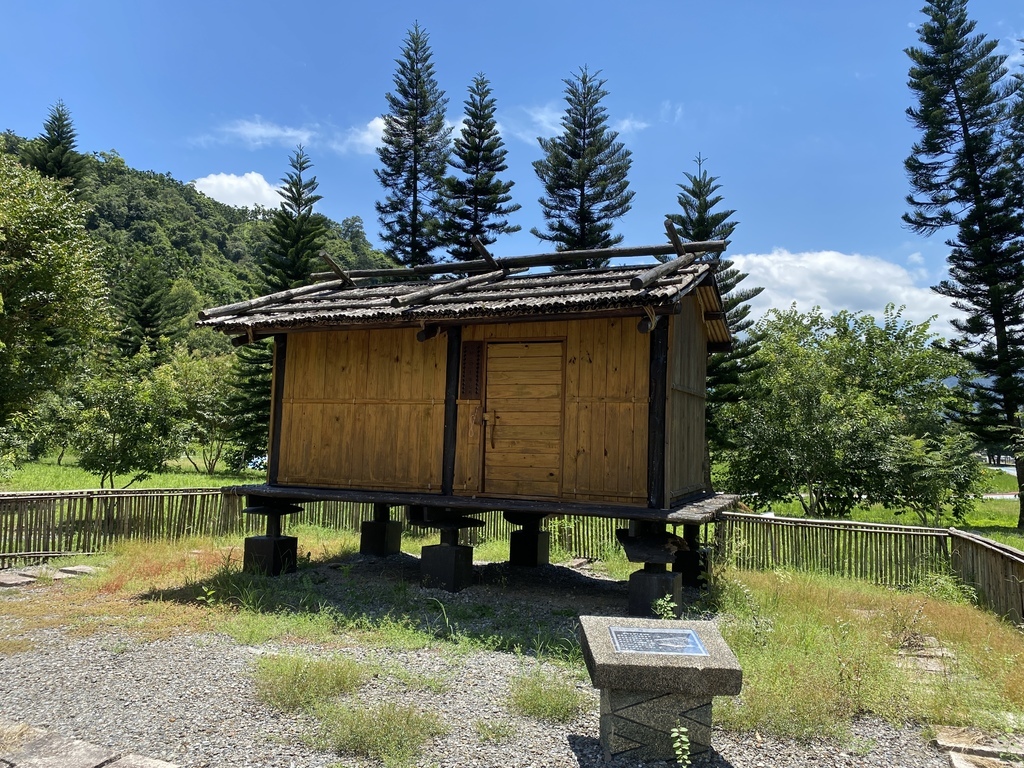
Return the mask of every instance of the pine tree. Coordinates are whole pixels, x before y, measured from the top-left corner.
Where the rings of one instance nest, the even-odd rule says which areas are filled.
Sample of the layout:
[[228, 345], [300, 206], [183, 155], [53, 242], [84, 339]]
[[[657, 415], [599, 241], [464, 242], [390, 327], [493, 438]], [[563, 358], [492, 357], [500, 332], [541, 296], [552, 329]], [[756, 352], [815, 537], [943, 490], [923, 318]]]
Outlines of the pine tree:
[[389, 111], [384, 116], [382, 143], [377, 152], [383, 167], [374, 171], [385, 192], [385, 199], [375, 204], [382, 230], [381, 237], [387, 246], [388, 253], [403, 264], [411, 266], [433, 263], [432, 251], [442, 244], [441, 221], [438, 208], [439, 197], [450, 154], [450, 128], [445, 121], [446, 97], [436, 82], [427, 35], [417, 23], [407, 35], [393, 80], [395, 91], [386, 95]]
[[520, 204], [512, 204], [510, 191], [515, 182], [499, 180], [498, 174], [507, 170], [506, 157], [507, 153], [495, 119], [496, 103], [487, 78], [479, 73], [473, 80], [465, 106], [466, 121], [459, 136], [455, 139], [453, 157], [449, 163], [465, 177], [450, 176], [445, 179], [444, 190], [445, 212], [443, 234], [452, 256], [460, 261], [480, 258], [469, 242], [474, 235], [486, 246], [496, 241], [498, 235], [519, 231], [522, 227], [508, 224], [508, 216], [521, 208]]
[[300, 144], [289, 159], [290, 170], [281, 180], [284, 187], [277, 192], [283, 198], [280, 207], [274, 211], [269, 234], [271, 245], [261, 266], [267, 292], [277, 292], [309, 283], [313, 272], [326, 228], [322, 219], [313, 213], [313, 206], [323, 197], [315, 193], [318, 183], [315, 176], [304, 180], [303, 173], [313, 166]]
[[44, 175], [60, 180], [68, 179], [73, 187], [79, 187], [87, 172], [87, 158], [76, 151], [76, 134], [69, 111], [61, 99], [51, 109], [42, 134], [22, 147], [21, 156], [24, 163]]
[[[735, 268], [734, 263], [716, 253], [707, 259], [714, 267], [728, 326], [734, 337], [733, 350], [709, 354], [707, 363], [706, 440], [706, 481], [710, 484], [710, 449], [723, 450], [730, 443], [719, 414], [724, 404], [737, 402], [742, 398], [744, 376], [753, 369], [753, 357], [759, 345], [759, 338], [749, 333], [754, 321], [749, 319], [750, 307], [748, 302], [763, 291], [762, 287], [739, 289], [739, 285], [748, 275]], [[697, 155], [697, 174], [684, 173], [687, 182], [679, 185], [680, 191], [677, 200], [683, 212], [667, 215], [682, 239], [692, 241], [724, 240], [727, 245], [738, 222], [731, 221], [734, 210], [714, 210], [724, 198], [716, 192], [722, 188], [717, 177], [710, 176], [704, 166], [705, 158]]]
[[164, 362], [170, 346], [182, 337], [181, 314], [175, 311], [170, 298], [171, 283], [158, 260], [154, 256], [136, 255], [120, 283], [114, 297], [121, 323], [117, 344], [122, 353], [129, 357], [136, 356], [144, 345], [153, 354], [155, 365]]
[[[1006, 76], [1005, 57], [994, 53], [997, 43], [973, 32], [976, 24], [967, 17], [967, 0], [931, 0], [923, 10], [928, 18], [918, 29], [921, 46], [905, 50], [912, 61], [908, 84], [918, 100], [906, 113], [922, 134], [905, 163], [913, 194], [906, 196], [910, 211], [902, 218], [913, 231], [928, 236], [950, 227], [956, 235], [948, 240], [950, 277], [933, 288], [967, 316], [952, 322], [960, 337], [953, 343], [980, 375], [968, 385], [976, 405], [972, 413], [963, 415], [965, 423], [982, 442], [1011, 444], [1021, 437], [1020, 413], [1024, 405], [1024, 214], [1020, 204], [1020, 165], [1013, 160], [1009, 136], [1014, 100], [1020, 96], [1021, 81]], [[1016, 459], [1018, 478], [1024, 475], [1024, 456], [1018, 451]], [[1024, 496], [1017, 526], [1024, 529]]]
[[226, 411], [230, 416], [227, 431], [233, 446], [226, 454], [226, 461], [231, 468], [237, 470], [247, 467], [254, 460], [267, 455], [269, 439], [269, 423], [271, 412], [271, 394], [273, 355], [273, 344], [268, 340], [262, 340], [237, 348], [228, 377], [229, 390], [226, 400]]
[[[606, 111], [600, 102], [609, 93], [604, 89], [605, 81], [583, 67], [580, 72], [565, 80], [566, 111], [561, 122], [564, 132], [557, 137], [537, 139], [545, 157], [532, 163], [546, 193], [539, 201], [546, 224], [544, 233], [536, 228], [530, 232], [540, 239], [554, 243], [557, 251], [581, 250], [612, 247], [622, 241], [622, 235], [612, 234], [613, 223], [630, 210], [634, 193], [628, 189], [628, 173], [631, 166], [631, 152], [617, 139], [619, 134], [608, 127]], [[564, 268], [604, 266], [605, 261], [567, 263]]]

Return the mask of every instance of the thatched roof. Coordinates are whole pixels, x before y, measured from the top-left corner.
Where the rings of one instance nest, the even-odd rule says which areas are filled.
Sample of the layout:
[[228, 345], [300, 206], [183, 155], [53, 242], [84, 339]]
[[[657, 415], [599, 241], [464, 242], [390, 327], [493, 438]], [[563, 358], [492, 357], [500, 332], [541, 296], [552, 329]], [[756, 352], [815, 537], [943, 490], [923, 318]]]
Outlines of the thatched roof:
[[[726, 325], [712, 264], [694, 262], [702, 253], [721, 250], [723, 243], [686, 243], [678, 254], [672, 245], [495, 259], [395, 270], [340, 271], [329, 259], [336, 279], [204, 311], [198, 324], [248, 339], [310, 327], [336, 328], [416, 326], [425, 328], [479, 321], [551, 319], [563, 317], [629, 315], [649, 319], [677, 311], [681, 297], [697, 292], [704, 310], [710, 342], [720, 346], [732, 340]], [[676, 255], [670, 262], [563, 271], [530, 272], [526, 270], [543, 262], [603, 258], [610, 250], [619, 255]], [[445, 270], [466, 276], [430, 277]], [[398, 281], [384, 282], [380, 280], [399, 277]]]

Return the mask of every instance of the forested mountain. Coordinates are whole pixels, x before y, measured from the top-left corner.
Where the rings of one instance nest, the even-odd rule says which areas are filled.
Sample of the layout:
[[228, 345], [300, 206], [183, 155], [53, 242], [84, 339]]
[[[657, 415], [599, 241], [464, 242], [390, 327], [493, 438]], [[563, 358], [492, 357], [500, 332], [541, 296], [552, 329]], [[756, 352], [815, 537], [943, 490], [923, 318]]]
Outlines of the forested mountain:
[[[289, 239], [296, 211], [286, 208], [238, 208], [222, 204], [170, 175], [134, 169], [116, 152], [78, 153], [71, 119], [59, 102], [39, 138], [28, 140], [6, 130], [0, 137], [0, 157], [4, 157], [10, 221], [0, 221], [8, 235], [22, 222], [35, 239], [8, 243], [10, 253], [0, 259], [0, 309], [4, 298], [11, 302], [7, 318], [37, 341], [39, 349], [60, 348], [70, 355], [54, 377], [10, 404], [6, 418], [0, 418], [0, 477], [19, 459], [72, 446], [80, 463], [108, 484], [145, 476], [182, 452], [211, 472], [225, 456], [239, 467], [261, 452], [246, 447], [240, 417], [268, 411], [269, 365], [242, 359], [225, 336], [193, 327], [199, 310], [282, 289], [268, 274], [297, 253]], [[65, 344], [64, 329], [45, 325], [26, 329], [33, 296], [58, 296], [47, 286], [57, 278], [45, 269], [45, 238], [49, 232], [62, 243], [75, 233], [75, 250], [69, 257], [89, 279], [90, 310], [79, 313], [88, 326], [89, 344]], [[321, 247], [348, 268], [390, 266], [395, 262], [371, 247], [358, 216], [335, 222], [310, 207], [302, 214], [315, 235], [302, 241], [305, 283], [316, 268]], [[0, 370], [10, 380], [42, 382], [48, 359], [27, 356], [23, 344], [5, 345], [0, 333]], [[47, 203], [31, 209], [18, 202], [31, 191]], [[39, 265], [40, 269], [2, 269], [6, 265]], [[245, 402], [233, 411], [225, 404], [233, 397]], [[48, 303], [58, 308], [70, 303], [59, 299]], [[303, 182], [315, 189], [315, 176]], [[41, 287], [26, 286], [31, 276]], [[260, 384], [254, 396], [250, 382]], [[264, 433], [267, 419], [258, 418]], [[265, 447], [264, 434], [256, 442]]]

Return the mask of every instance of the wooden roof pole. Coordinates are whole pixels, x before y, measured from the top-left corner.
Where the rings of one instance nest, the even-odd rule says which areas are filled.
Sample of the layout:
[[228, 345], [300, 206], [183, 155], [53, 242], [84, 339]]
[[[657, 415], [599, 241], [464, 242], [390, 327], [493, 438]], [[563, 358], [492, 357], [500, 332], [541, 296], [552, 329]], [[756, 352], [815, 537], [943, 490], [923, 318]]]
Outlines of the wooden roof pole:
[[[418, 303], [424, 303], [436, 296], [451, 293], [475, 285], [502, 279], [509, 273], [501, 269], [452, 281], [441, 282], [407, 294], [396, 296], [391, 299], [391, 306], [396, 308]], [[524, 272], [524, 268], [519, 270], [513, 270], [513, 273]]]
[[329, 266], [331, 273], [342, 281], [346, 281], [349, 287], [354, 287], [356, 284], [326, 250], [321, 249], [318, 254], [321, 259]]
[[[665, 229], [677, 258], [660, 264], [638, 275], [631, 280], [630, 287], [635, 290], [641, 290], [648, 287], [661, 277], [672, 274], [692, 264], [704, 252], [721, 252], [725, 247], [724, 241], [717, 241], [705, 243], [682, 243], [671, 221], [666, 218]], [[701, 246], [700, 250], [695, 246]]]
[[350, 287], [351, 279], [307, 285], [291, 289], [245, 301], [204, 310], [199, 312], [199, 317], [204, 320], [216, 317], [244, 313], [250, 310], [276, 303], [289, 300], [295, 297], [332, 289]]

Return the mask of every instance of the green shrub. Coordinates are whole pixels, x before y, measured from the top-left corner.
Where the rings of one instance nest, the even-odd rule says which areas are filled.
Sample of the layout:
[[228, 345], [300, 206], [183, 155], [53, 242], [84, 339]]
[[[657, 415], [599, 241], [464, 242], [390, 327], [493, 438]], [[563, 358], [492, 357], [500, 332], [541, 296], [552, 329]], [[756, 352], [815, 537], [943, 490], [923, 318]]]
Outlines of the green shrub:
[[322, 659], [315, 659], [303, 656], [266, 656], [258, 662], [255, 676], [257, 693], [260, 699], [270, 706], [283, 711], [311, 710], [334, 696], [355, 691], [368, 679], [370, 673], [365, 666], [354, 660], [337, 657]]
[[428, 741], [446, 731], [436, 713], [423, 713], [413, 707], [386, 702], [371, 708], [344, 704], [329, 705], [320, 709], [318, 715], [322, 722], [320, 734], [314, 745], [341, 754], [375, 759], [392, 768], [409, 764], [418, 756]]

